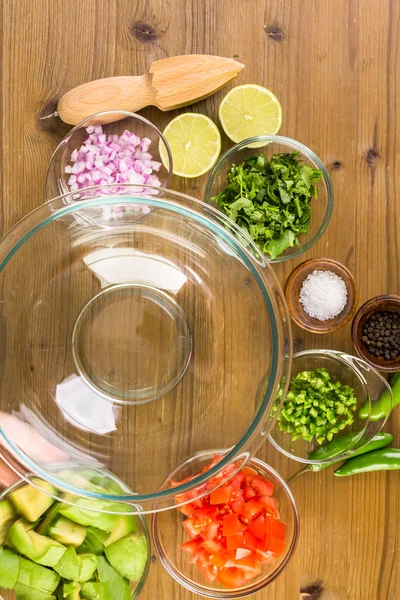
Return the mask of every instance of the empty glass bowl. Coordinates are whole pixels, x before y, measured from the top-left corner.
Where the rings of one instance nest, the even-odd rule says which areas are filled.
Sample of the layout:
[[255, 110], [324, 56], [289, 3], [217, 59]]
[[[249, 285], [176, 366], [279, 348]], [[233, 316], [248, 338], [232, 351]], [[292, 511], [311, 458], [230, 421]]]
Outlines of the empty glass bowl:
[[[82, 173], [71, 173], [71, 168], [76, 161], [85, 161], [85, 155], [78, 157], [74, 156], [74, 161], [71, 160], [71, 155], [82, 148], [84, 140], [88, 138], [87, 128], [101, 124], [103, 133], [108, 137], [115, 135], [121, 136], [127, 130], [142, 140], [146, 138], [150, 141], [150, 145], [143, 148], [152, 155], [152, 160], [160, 163], [159, 170], [154, 170], [153, 173], [159, 181], [162, 187], [168, 188], [172, 177], [172, 157], [168, 142], [158, 128], [145, 118], [137, 114], [124, 111], [106, 111], [90, 116], [71, 129], [57, 147], [51, 158], [46, 176], [45, 191], [46, 201], [74, 190], [71, 186], [75, 184], [75, 194], [64, 199], [70, 201], [81, 198], [80, 188], [98, 184], [88, 182]], [[164, 155], [169, 156], [169, 164], [167, 169], [163, 164], [160, 157], [160, 148], [164, 149]], [[107, 175], [104, 171], [100, 160], [98, 176], [99, 179]], [[104, 118], [113, 118], [113, 122], [103, 124]], [[137, 192], [143, 191], [142, 186], [138, 184]], [[139, 171], [137, 175], [138, 181], [141, 181], [141, 175]], [[118, 192], [118, 185], [113, 192]], [[89, 197], [87, 193], [82, 197]], [[149, 184], [155, 186], [150, 180]], [[114, 159], [114, 154], [109, 157]], [[122, 174], [127, 173], [126, 169]]]
[[[198, 594], [202, 597], [217, 599], [227, 599], [240, 598], [262, 590], [275, 580], [288, 564], [295, 551], [299, 535], [299, 516], [295, 500], [289, 487], [277, 472], [265, 463], [253, 457], [247, 464], [275, 485], [274, 496], [278, 501], [281, 520], [286, 524], [286, 547], [284, 553], [274, 563], [261, 565], [263, 573], [245, 585], [235, 589], [227, 589], [216, 581], [209, 585], [206, 580], [195, 564], [190, 564], [188, 554], [181, 549], [182, 543], [190, 539], [182, 525], [185, 516], [177, 510], [160, 512], [154, 515], [152, 521], [152, 534], [154, 546], [163, 565], [171, 576], [180, 584], [193, 593]], [[221, 452], [216, 450], [211, 452], [199, 453], [191, 458], [187, 463], [183, 463], [174, 470], [164, 483], [165, 488], [169, 488], [173, 480], [179, 480], [187, 475], [188, 471], [194, 473], [202, 469], [205, 463], [209, 462], [214, 455]]]
[[[150, 537], [145, 518], [139, 513], [134, 517], [136, 525], [136, 532], [144, 536], [147, 541], [147, 559], [145, 567], [139, 580], [135, 582], [130, 583], [131, 592], [130, 596], [130, 600], [136, 600], [139, 596], [146, 582], [149, 572], [151, 556], [151, 546]], [[4, 500], [9, 499], [9, 495], [27, 484], [27, 480], [33, 486], [37, 488], [36, 484], [37, 480], [33, 475], [29, 475], [26, 480], [20, 480], [0, 492], [0, 502]], [[14, 600], [15, 596], [15, 592], [10, 590], [4, 590], [0, 586], [0, 595], [5, 592], [7, 600]], [[95, 511], [91, 511], [86, 508], [82, 511], [89, 519], [92, 515], [95, 521], [98, 517]], [[53, 508], [50, 507], [48, 511], [41, 517], [39, 521], [34, 524], [34, 527], [40, 526], [40, 524]], [[121, 485], [115, 482], [116, 487]], [[115, 513], [111, 509], [110, 514]], [[99, 484], [103, 481], [99, 479]], [[108, 513], [105, 508], [104, 513]], [[68, 503], [64, 502], [65, 506]], [[113, 503], [109, 502], [110, 506]], [[104, 504], [106, 508], [106, 503], [102, 503]]]
[[322, 235], [328, 225], [333, 210], [333, 189], [330, 177], [324, 165], [314, 152], [298, 141], [285, 137], [273, 136], [259, 136], [241, 141], [222, 155], [212, 170], [207, 182], [205, 193], [205, 201], [220, 210], [218, 204], [213, 200], [227, 185], [227, 175], [233, 165], [239, 165], [247, 158], [254, 155], [263, 154], [270, 158], [276, 153], [291, 153], [297, 151], [302, 162], [322, 171], [322, 175], [317, 185], [318, 197], [311, 200], [311, 217], [308, 232], [299, 236], [299, 245], [287, 249], [281, 254], [272, 260], [267, 254], [266, 259], [272, 262], [280, 262], [295, 258], [312, 247]]
[[289, 317], [283, 295], [271, 267], [245, 237], [242, 245], [240, 229], [215, 209], [190, 197], [161, 189], [162, 196], [154, 195], [154, 187], [138, 194], [135, 186], [121, 186], [119, 193], [89, 189], [87, 199], [70, 203], [71, 194], [59, 197], [39, 207], [13, 228], [0, 242], [0, 298], [4, 322], [0, 417], [0, 438], [4, 455], [21, 477], [33, 472], [67, 493], [107, 499], [107, 494], [96, 492], [85, 474], [88, 470], [105, 469], [129, 488], [114, 496], [131, 503], [129, 511], [162, 509], [174, 506], [174, 491], [158, 489], [177, 463], [198, 451], [220, 446], [226, 448], [222, 462], [207, 473], [181, 488], [197, 487], [235, 458], [248, 459], [265, 439], [273, 424], [271, 413], [282, 378], [288, 378], [291, 356], [291, 339]]
[[[332, 442], [339, 442], [334, 446], [335, 450], [328, 458], [323, 459], [321, 454], [316, 461], [309, 457], [313, 451], [321, 447], [316, 441], [314, 436], [312, 443], [300, 438], [292, 442], [292, 434], [281, 430], [278, 420], [269, 435], [269, 439], [276, 448], [288, 457], [301, 462], [311, 464], [327, 463], [350, 457], [352, 453], [361, 448], [373, 438], [383, 427], [389, 415], [377, 421], [370, 420], [372, 406], [376, 403], [382, 392], [387, 390], [391, 398], [392, 395], [391, 389], [387, 382], [375, 369], [359, 358], [335, 350], [309, 350], [297, 353], [293, 356], [292, 369], [292, 377], [303, 371], [314, 371], [320, 368], [326, 369], [334, 381], [338, 381], [353, 388], [357, 403], [354, 412], [354, 422], [334, 435]], [[362, 416], [358, 413], [363, 406]]]

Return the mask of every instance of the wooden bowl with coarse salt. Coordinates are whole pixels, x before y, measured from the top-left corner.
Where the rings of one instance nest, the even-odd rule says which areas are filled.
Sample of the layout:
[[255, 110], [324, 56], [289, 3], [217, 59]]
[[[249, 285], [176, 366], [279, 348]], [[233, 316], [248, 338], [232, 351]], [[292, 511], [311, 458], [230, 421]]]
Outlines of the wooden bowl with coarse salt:
[[292, 320], [301, 328], [316, 334], [325, 334], [334, 332], [348, 323], [354, 315], [358, 305], [358, 287], [352, 274], [346, 266], [337, 261], [327, 258], [318, 258], [305, 261], [296, 267], [289, 276], [285, 285], [285, 295]]

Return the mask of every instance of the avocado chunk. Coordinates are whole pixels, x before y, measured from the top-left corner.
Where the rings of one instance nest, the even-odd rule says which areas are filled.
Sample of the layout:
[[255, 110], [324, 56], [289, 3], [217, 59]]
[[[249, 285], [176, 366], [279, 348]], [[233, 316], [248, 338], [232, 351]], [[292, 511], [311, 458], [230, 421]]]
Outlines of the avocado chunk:
[[57, 490], [52, 485], [40, 479], [34, 478], [30, 481], [45, 491], [43, 492], [29, 484], [23, 486], [10, 493], [9, 498], [19, 513], [28, 521], [37, 521], [42, 515], [55, 501], [49, 494], [57, 495]]
[[121, 516], [112, 532], [111, 532], [109, 536], [104, 542], [104, 546], [108, 546], [129, 534], [137, 532], [137, 526], [136, 522], [135, 517], [128, 515]]
[[106, 532], [98, 528], [89, 526], [87, 529], [85, 538], [81, 545], [77, 549], [77, 553], [93, 553], [99, 555], [103, 553], [104, 549], [104, 541], [108, 538], [109, 534]]
[[81, 597], [90, 600], [115, 600], [111, 594], [110, 589], [110, 584], [105, 582], [87, 582], [82, 585], [81, 590]]
[[109, 590], [112, 600], [130, 600], [131, 595], [131, 591], [129, 582], [119, 574], [116, 571], [108, 562], [104, 556], [100, 556], [98, 559], [98, 567], [97, 572], [99, 581], [103, 583], [107, 583], [109, 587]]
[[89, 580], [93, 577], [96, 571], [98, 563], [96, 555], [92, 554], [83, 554], [78, 556], [80, 563], [80, 568], [78, 580], [81, 583], [87, 582]]
[[146, 565], [148, 556], [148, 548], [146, 536], [142, 533], [131, 534], [115, 542], [105, 548], [105, 553], [109, 562], [118, 573], [132, 581], [138, 582], [142, 575]]
[[8, 529], [12, 524], [18, 517], [17, 513], [14, 507], [10, 501], [6, 500], [0, 502], [0, 544], [4, 544], [7, 536]]
[[80, 591], [81, 587], [79, 583], [77, 582], [67, 582], [69, 583], [64, 583], [63, 590], [63, 597], [67, 600], [79, 600], [80, 598]]
[[121, 515], [111, 513], [126, 512], [126, 506], [121, 503], [114, 503], [107, 501], [96, 500], [85, 498], [79, 498], [67, 495], [64, 499], [75, 502], [72, 504], [63, 504], [60, 508], [60, 514], [76, 523], [85, 526], [92, 526], [110, 533], [112, 532], [121, 516]]
[[55, 600], [55, 596], [49, 593], [25, 585], [17, 582], [15, 588], [16, 600]]
[[97, 568], [97, 557], [93, 554], [87, 554], [77, 555], [76, 551], [73, 547], [69, 547], [64, 554], [59, 562], [54, 566], [54, 570], [62, 577], [65, 579], [75, 581], [80, 583], [88, 580], [92, 578]]
[[60, 576], [52, 570], [44, 567], [22, 557], [19, 557], [19, 571], [17, 579], [18, 583], [28, 587], [37, 589], [37, 590], [51, 594], [55, 591], [60, 581]]
[[76, 548], [80, 546], [85, 539], [87, 528], [81, 525], [79, 525], [68, 519], [61, 516], [49, 527], [49, 535], [58, 542], [67, 546], [71, 546]]
[[55, 502], [50, 508], [46, 514], [45, 514], [43, 519], [36, 529], [36, 532], [42, 535], [48, 535], [50, 527], [58, 516], [58, 511], [60, 506], [60, 502]]
[[59, 562], [66, 549], [65, 547], [56, 541], [41, 535], [32, 530], [28, 532], [23, 520], [20, 519], [12, 525], [8, 532], [7, 540], [10, 546], [19, 553], [33, 561], [45, 566], [52, 567]]
[[0, 547], [0, 587], [10, 589], [14, 589], [15, 585], [17, 581], [19, 569], [19, 557], [11, 550]]

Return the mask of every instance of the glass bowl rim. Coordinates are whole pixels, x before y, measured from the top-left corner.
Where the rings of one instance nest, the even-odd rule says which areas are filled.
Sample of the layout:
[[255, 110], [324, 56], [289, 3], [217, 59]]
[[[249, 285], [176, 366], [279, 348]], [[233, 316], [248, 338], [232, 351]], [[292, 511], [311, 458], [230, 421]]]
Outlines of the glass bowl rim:
[[[27, 456], [8, 438], [0, 426], [0, 435], [5, 441], [6, 448], [11, 448], [13, 457], [18, 459], [18, 465], [10, 461], [9, 465], [21, 478], [26, 479], [26, 473], [15, 469], [23, 465], [29, 470], [61, 490], [69, 492], [77, 496], [96, 499], [113, 500], [128, 503], [152, 502], [169, 498], [177, 493], [183, 493], [204, 483], [246, 450], [244, 446], [250, 441], [264, 417], [273, 389], [278, 383], [279, 366], [277, 361], [282, 347], [277, 319], [269, 293], [256, 267], [265, 268], [280, 290], [280, 285], [272, 268], [249, 237], [244, 238], [251, 248], [251, 253], [230, 231], [236, 232], [242, 236], [244, 232], [230, 219], [211, 206], [188, 195], [161, 187], [140, 185], [141, 188], [161, 191], [187, 202], [193, 203], [196, 208], [206, 207], [207, 211], [218, 215], [218, 220], [186, 206], [181, 206], [176, 202], [152, 195], [143, 196], [143, 192], [132, 192], [132, 196], [104, 196], [76, 201], [66, 204], [62, 201], [69, 196], [73, 196], [77, 192], [68, 192], [44, 203], [30, 212], [11, 228], [2, 239], [0, 245], [0, 274], [18, 249], [38, 231], [46, 225], [66, 215], [76, 212], [86, 207], [93, 207], [108, 204], [141, 204], [145, 203], [193, 218], [211, 229], [233, 248], [255, 278], [263, 295], [270, 320], [272, 345], [271, 362], [271, 371], [268, 385], [262, 401], [246, 432], [235, 445], [230, 448], [221, 461], [207, 472], [192, 481], [169, 490], [163, 490], [162, 486], [150, 494], [136, 494], [120, 496], [96, 493], [78, 488], [60, 480], [44, 470]], [[11, 248], [4, 252], [1, 247], [15, 235], [19, 228], [45, 211], [48, 216], [44, 219], [39, 219], [36, 224], [19, 239], [14, 240]], [[80, 192], [110, 188], [115, 188], [116, 184], [85, 187]], [[288, 332], [291, 338], [291, 325], [287, 306], [284, 302]], [[138, 184], [118, 184], [116, 187], [126, 189], [137, 188]], [[48, 213], [49, 206], [54, 208], [54, 203], [60, 203], [61, 207]], [[292, 355], [292, 344], [288, 350], [290, 359]], [[225, 227], [220, 224], [221, 219], [224, 223]], [[143, 512], [155, 512], [149, 509]]]
[[[380, 378], [386, 389], [390, 389], [388, 382], [374, 367], [359, 357], [338, 350], [326, 349], [309, 349], [293, 354], [292, 365], [296, 358], [304, 356], [317, 355], [329, 356], [345, 364], [357, 376], [366, 392], [367, 392], [367, 382], [364, 376], [353, 363], [354, 360], [361, 364]], [[369, 415], [365, 420], [365, 427], [361, 429], [359, 438], [348, 451], [336, 455], [331, 458], [316, 460], [305, 459], [295, 454], [290, 453], [280, 446], [276, 440], [272, 436], [270, 432], [268, 435], [268, 441], [273, 445], [275, 449], [288, 458], [307, 465], [322, 464], [329, 464], [343, 459], [351, 457], [351, 450], [359, 443], [366, 431], [370, 422], [371, 411], [372, 407], [368, 392], [366, 394], [370, 407]], [[382, 430], [390, 415], [390, 411], [385, 417], [381, 425]], [[360, 448], [366, 445], [371, 440], [367, 440]], [[276, 420], [275, 426], [278, 425]]]
[[[240, 588], [236, 591], [229, 589], [218, 589], [209, 587], [194, 583], [191, 579], [180, 574], [167, 557], [160, 545], [157, 525], [158, 513], [152, 515], [151, 529], [152, 541], [157, 554], [164, 568], [171, 576], [176, 581], [186, 589], [194, 593], [218, 600], [228, 600], [237, 598], [241, 598], [260, 591], [275, 580], [282, 572], [290, 561], [296, 550], [300, 533], [300, 516], [296, 501], [289, 485], [277, 471], [267, 463], [254, 456], [252, 456], [245, 465], [258, 467], [273, 475], [279, 481], [289, 501], [292, 511], [294, 522], [294, 530], [292, 539], [284, 560], [280, 564], [278, 568], [272, 574], [245, 587]], [[220, 450], [209, 450], [198, 452], [187, 459], [187, 463], [195, 457], [202, 458], [211, 457], [220, 452]], [[168, 482], [178, 468], [184, 466], [185, 461], [182, 461], [171, 473], [165, 481], [164, 484]]]
[[[164, 135], [158, 128], [157, 126], [143, 116], [133, 112], [124, 110], [109, 110], [98, 112], [80, 121], [77, 125], [73, 126], [57, 145], [50, 158], [46, 173], [44, 186], [45, 196], [47, 199], [47, 186], [50, 173], [56, 156], [63, 146], [65, 146], [75, 133], [83, 128], [89, 121], [102, 116], [113, 115], [119, 115], [123, 114], [125, 118], [134, 118], [148, 126], [156, 132], [159, 137], [158, 146], [161, 139], [167, 152], [169, 164], [167, 168], [162, 162], [162, 166], [166, 169], [167, 173], [166, 183], [164, 187], [169, 190], [173, 174], [173, 164], [172, 153], [169, 144]], [[101, 124], [102, 125], [111, 125], [120, 121], [124, 121], [122, 119]], [[82, 190], [76, 190], [75, 193], [78, 193], [84, 189], [90, 189], [88, 188], [82, 188]], [[66, 195], [70, 192], [66, 190], [62, 195]], [[112, 186], [117, 184], [108, 184]], [[95, 187], [99, 186], [91, 186]]]
[[[140, 519], [142, 529], [147, 541], [147, 558], [145, 568], [140, 579], [137, 583], [137, 586], [131, 590], [130, 600], [135, 600], [139, 597], [148, 578], [151, 560], [151, 546], [152, 538], [150, 534], [149, 528], [142, 512], [138, 512], [133, 516]], [[32, 485], [29, 481], [29, 479], [21, 478], [8, 486], [0, 489], [0, 501], [7, 499], [8, 494], [12, 492], [21, 485], [25, 484]], [[33, 487], [40, 490], [35, 484]], [[56, 502], [60, 499], [55, 498]]]
[[266, 257], [266, 261], [274, 263], [282, 262], [296, 258], [311, 248], [321, 237], [325, 231], [329, 223], [332, 214], [334, 202], [334, 195], [332, 182], [326, 167], [319, 157], [310, 149], [302, 143], [289, 137], [276, 135], [261, 135], [245, 139], [228, 149], [218, 160], [212, 169], [207, 180], [204, 195], [204, 201], [209, 205], [211, 201], [211, 188], [215, 177], [225, 162], [237, 152], [250, 145], [265, 142], [265, 146], [269, 143], [275, 143], [288, 146], [300, 151], [304, 155], [322, 172], [322, 179], [325, 184], [327, 192], [327, 207], [323, 221], [318, 230], [310, 240], [304, 244], [300, 244], [295, 251], [289, 254], [279, 256], [274, 259]]

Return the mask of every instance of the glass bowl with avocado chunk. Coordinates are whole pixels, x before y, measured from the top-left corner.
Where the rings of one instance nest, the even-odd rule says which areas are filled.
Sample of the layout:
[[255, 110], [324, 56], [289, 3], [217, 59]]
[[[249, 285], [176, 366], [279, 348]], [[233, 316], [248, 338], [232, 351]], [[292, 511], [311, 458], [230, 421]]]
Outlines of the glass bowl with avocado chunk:
[[205, 201], [222, 212], [240, 226], [252, 240], [269, 261], [280, 262], [297, 257], [312, 247], [322, 235], [328, 225], [333, 209], [333, 187], [327, 170], [322, 162], [314, 152], [298, 141], [286, 137], [270, 135], [272, 136], [259, 136], [241, 141], [223, 154], [209, 175], [205, 191]]
[[[0, 494], [0, 593], [7, 589], [8, 599], [25, 600], [135, 600], [139, 595], [147, 578], [150, 561], [150, 540], [145, 518], [141, 515], [126, 514], [124, 504], [81, 498], [79, 503], [69, 504], [68, 494], [62, 497], [50, 484], [32, 475], [27, 481], [21, 479]], [[108, 507], [112, 513], [104, 512]]]
[[291, 379], [283, 405], [279, 405], [281, 393], [276, 400], [280, 410], [275, 424], [269, 435], [269, 440], [277, 449], [290, 458], [311, 465], [318, 465], [347, 458], [367, 444], [381, 430], [390, 414], [390, 410], [379, 419], [371, 418], [373, 408], [383, 394], [390, 406], [392, 402], [392, 393], [389, 384], [375, 369], [359, 358], [339, 351], [329, 350], [306, 350], [293, 355]]
[[[0, 441], [2, 454], [21, 478], [31, 472], [73, 498], [126, 501], [126, 510], [150, 512], [174, 507], [174, 491], [159, 488], [174, 466], [195, 452], [220, 446], [227, 449], [219, 465], [183, 485], [179, 493], [200, 487], [233, 460], [253, 456], [273, 425], [271, 413], [282, 378], [288, 375], [292, 351], [290, 321], [282, 290], [267, 260], [232, 221], [205, 203], [176, 192], [151, 188], [139, 192], [136, 185], [120, 185], [79, 191], [88, 198], [72, 202], [68, 193], [42, 205], [22, 220], [0, 241], [0, 307], [7, 324], [3, 337], [7, 355], [3, 365], [0, 401]], [[105, 472], [126, 484], [116, 492], [97, 481]]]

